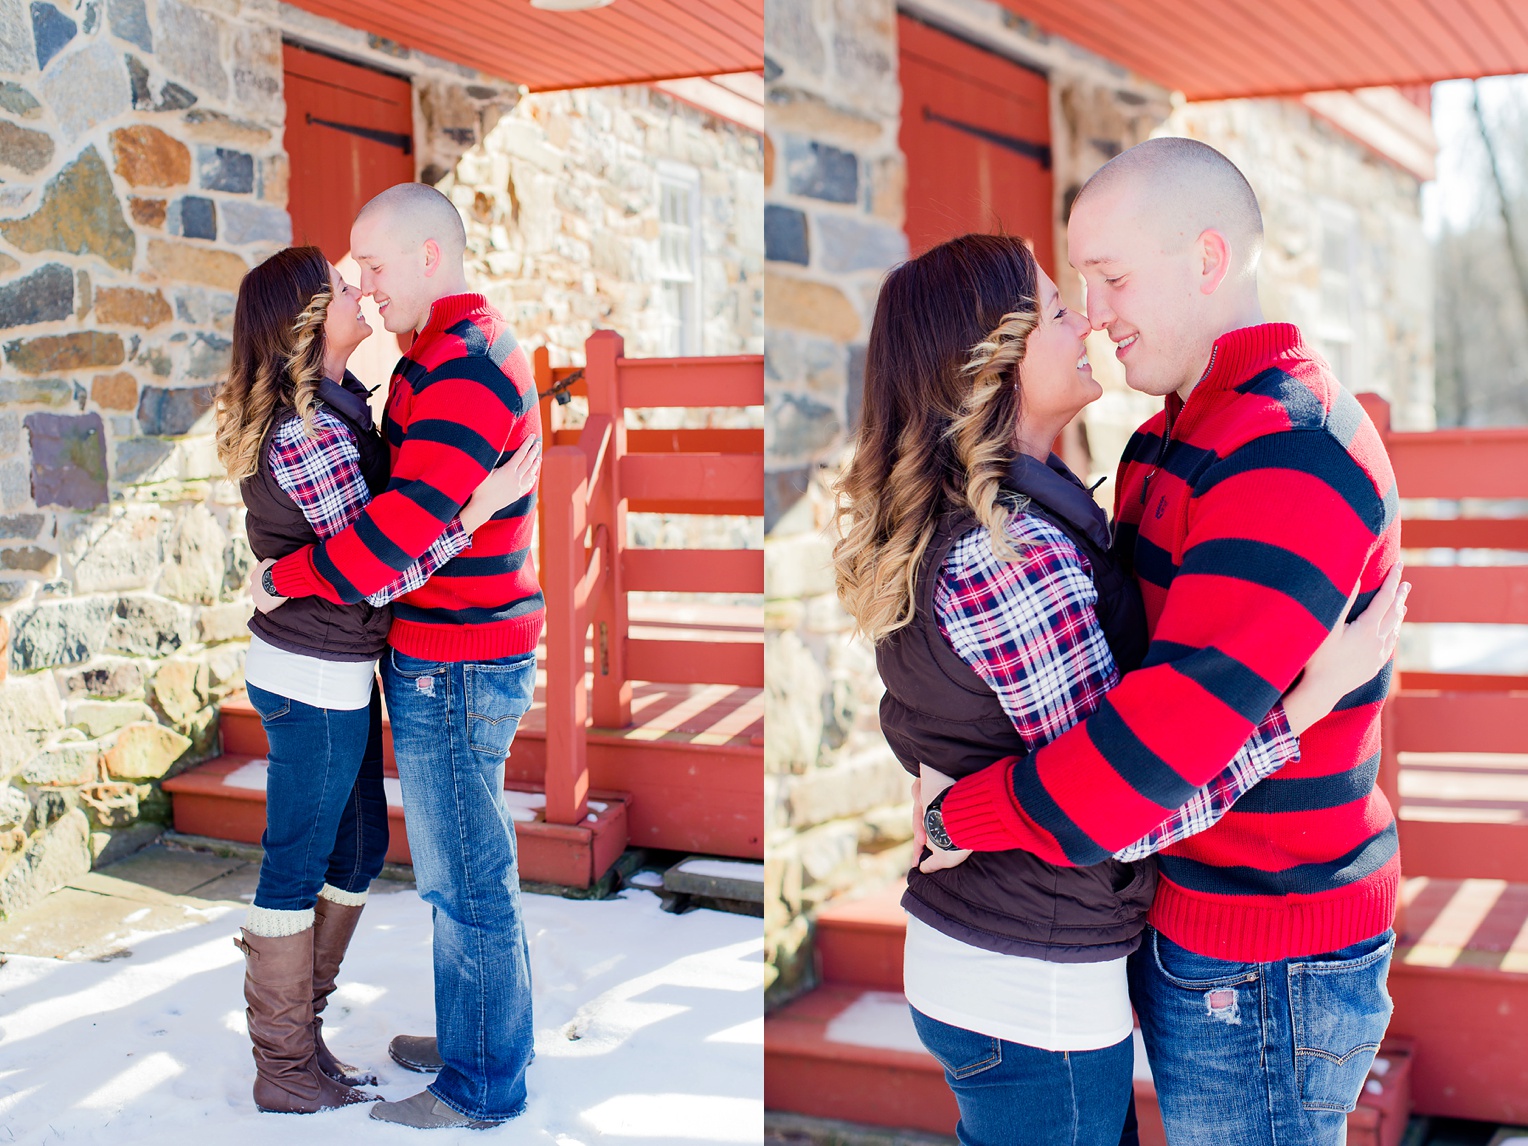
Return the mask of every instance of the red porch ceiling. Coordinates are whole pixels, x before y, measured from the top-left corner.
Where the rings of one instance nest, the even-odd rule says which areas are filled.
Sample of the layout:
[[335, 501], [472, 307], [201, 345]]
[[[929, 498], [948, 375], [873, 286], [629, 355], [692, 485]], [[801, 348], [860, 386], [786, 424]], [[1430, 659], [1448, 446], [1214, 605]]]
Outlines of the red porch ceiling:
[[1515, 0], [1001, 0], [1007, 8], [1037, 25], [1195, 100], [1290, 94], [1310, 91], [1427, 83], [1448, 79], [1528, 72], [1528, 4]]
[[763, 0], [617, 0], [607, 7], [584, 12], [553, 12], [532, 8], [527, 0], [390, 0], [387, 4], [363, 3], [358, 0], [293, 0], [301, 8], [417, 50], [470, 66], [537, 91], [631, 83], [757, 70], [763, 67]]

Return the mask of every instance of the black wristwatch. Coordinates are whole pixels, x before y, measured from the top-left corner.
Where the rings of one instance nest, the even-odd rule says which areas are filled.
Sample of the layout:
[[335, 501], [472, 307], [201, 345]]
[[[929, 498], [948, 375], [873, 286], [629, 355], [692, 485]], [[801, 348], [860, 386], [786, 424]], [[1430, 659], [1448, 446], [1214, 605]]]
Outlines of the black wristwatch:
[[935, 796], [926, 808], [924, 820], [927, 840], [931, 847], [946, 851], [959, 850], [952, 841], [945, 828], [942, 813], [942, 803], [950, 790], [947, 786]]
[[262, 574], [262, 587], [267, 594], [273, 597], [279, 597], [273, 574], [274, 565], [270, 565], [265, 567]]

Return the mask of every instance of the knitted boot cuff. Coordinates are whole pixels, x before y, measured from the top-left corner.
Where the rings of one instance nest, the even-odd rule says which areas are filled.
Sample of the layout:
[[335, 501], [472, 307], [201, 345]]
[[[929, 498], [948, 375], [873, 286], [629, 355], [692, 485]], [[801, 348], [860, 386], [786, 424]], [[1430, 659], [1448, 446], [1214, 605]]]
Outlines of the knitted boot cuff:
[[360, 907], [367, 901], [368, 891], [349, 892], [325, 883], [318, 893], [319, 897], [344, 906]]
[[296, 935], [314, 925], [314, 909], [289, 910], [271, 909], [250, 905], [244, 926], [252, 934], [263, 937], [280, 937]]

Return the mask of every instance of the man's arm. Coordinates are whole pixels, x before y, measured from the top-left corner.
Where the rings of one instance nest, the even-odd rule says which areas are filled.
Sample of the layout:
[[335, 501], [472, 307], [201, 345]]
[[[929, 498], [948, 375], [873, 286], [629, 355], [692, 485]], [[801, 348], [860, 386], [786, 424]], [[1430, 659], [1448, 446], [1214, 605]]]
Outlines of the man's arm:
[[[1097, 712], [1033, 755], [1000, 762], [957, 783], [942, 805], [945, 824], [957, 846], [989, 851], [1021, 847], [1053, 863], [1092, 864], [1146, 835], [1230, 761], [1330, 632], [1394, 512], [1345, 449], [1325, 431], [1291, 431], [1258, 438], [1209, 468], [1197, 482], [1182, 564], [1172, 582], [1145, 664], [1106, 696]], [[1370, 570], [1357, 609], [1365, 607], [1386, 570]]]
[[506, 449], [516, 448], [526, 431], [524, 417], [528, 401], [488, 357], [466, 357], [450, 359], [417, 381], [408, 430], [398, 453], [388, 489], [372, 501], [347, 529], [315, 546], [299, 550], [277, 562], [272, 573], [279, 593], [285, 597], [317, 595], [338, 603], [354, 603], [394, 583], [438, 539]]

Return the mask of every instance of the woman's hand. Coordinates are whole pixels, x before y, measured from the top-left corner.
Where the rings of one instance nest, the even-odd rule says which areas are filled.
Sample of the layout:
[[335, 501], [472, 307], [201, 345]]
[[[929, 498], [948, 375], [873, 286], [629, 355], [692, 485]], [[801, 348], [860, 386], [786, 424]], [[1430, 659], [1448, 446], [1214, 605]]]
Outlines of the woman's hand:
[[1331, 712], [1341, 698], [1371, 680], [1393, 656], [1401, 624], [1406, 614], [1405, 601], [1411, 586], [1401, 580], [1402, 567], [1398, 562], [1362, 615], [1350, 623], [1345, 620], [1359, 591], [1356, 585], [1333, 630], [1307, 664], [1299, 684], [1284, 697], [1283, 705], [1292, 730], [1298, 735]]
[[521, 499], [534, 488], [538, 479], [541, 456], [541, 438], [533, 437], [527, 439], [505, 464], [488, 474], [461, 510], [460, 517], [464, 528], [474, 533], [497, 512]]
[[[914, 827], [914, 842], [919, 853], [927, 847], [924, 818], [927, 805], [937, 794], [955, 783], [953, 779], [933, 769], [926, 764], [920, 764], [920, 775], [913, 785]], [[971, 855], [971, 851], [963, 849], [952, 851], [930, 848], [931, 854], [919, 864], [919, 870], [928, 873], [957, 866], [962, 863]]]
[[261, 562], [252, 570], [250, 578], [250, 590], [256, 609], [263, 613], [268, 613], [284, 604], [289, 598], [269, 595], [263, 587], [263, 577], [265, 570], [277, 563], [275, 558], [267, 558]]

